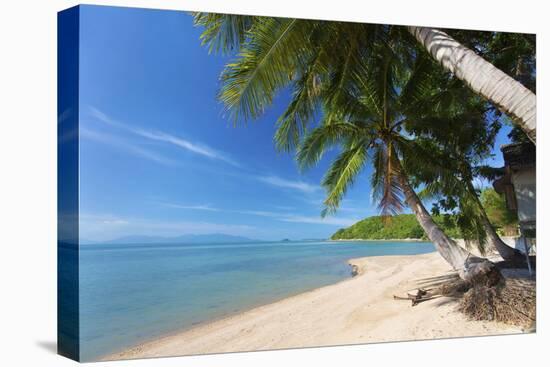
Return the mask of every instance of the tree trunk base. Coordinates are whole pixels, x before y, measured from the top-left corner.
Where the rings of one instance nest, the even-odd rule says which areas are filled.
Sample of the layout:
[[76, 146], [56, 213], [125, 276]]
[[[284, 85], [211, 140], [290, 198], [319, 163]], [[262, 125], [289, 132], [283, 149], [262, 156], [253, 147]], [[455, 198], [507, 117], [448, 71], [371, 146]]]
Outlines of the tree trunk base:
[[536, 281], [529, 279], [509, 278], [502, 282], [498, 286], [490, 287], [482, 285], [475, 285], [468, 290], [463, 296], [460, 301], [459, 310], [468, 316], [471, 320], [482, 320], [497, 321], [530, 329], [536, 327]]
[[496, 264], [486, 259], [475, 257], [469, 257], [464, 263], [464, 268], [459, 271], [459, 274], [462, 279], [471, 286], [476, 285], [482, 285], [490, 287], [496, 286], [503, 278], [500, 271], [496, 265]]
[[469, 257], [464, 263], [464, 269], [458, 274], [447, 276], [443, 282], [437, 280], [433, 283], [423, 283], [423, 285], [431, 288], [419, 288], [416, 294], [407, 293], [404, 297], [394, 295], [393, 299], [411, 301], [413, 307], [422, 302], [441, 297], [451, 297], [458, 300], [458, 309], [472, 320], [481, 320], [496, 321], [527, 328], [532, 331], [536, 325], [536, 278], [513, 277], [504, 277], [499, 270], [509, 268], [502, 262], [496, 264], [486, 259], [475, 257]]

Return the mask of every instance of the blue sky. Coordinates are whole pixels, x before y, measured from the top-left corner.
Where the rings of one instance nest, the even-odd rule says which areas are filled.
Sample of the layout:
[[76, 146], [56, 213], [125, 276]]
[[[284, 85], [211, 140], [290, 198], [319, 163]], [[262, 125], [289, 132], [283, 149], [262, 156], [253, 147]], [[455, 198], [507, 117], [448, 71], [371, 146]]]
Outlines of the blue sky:
[[[273, 142], [274, 124], [288, 100], [288, 93], [283, 92], [261, 119], [247, 125], [234, 126], [224, 115], [223, 107], [216, 99], [220, 73], [229, 59], [218, 55], [209, 55], [206, 48], [200, 46], [200, 29], [193, 26], [191, 16], [184, 12], [86, 6], [81, 8], [80, 93], [80, 237], [86, 240], [100, 241], [128, 235], [150, 235], [173, 236], [184, 234], [224, 233], [268, 240], [314, 238], [326, 238], [339, 228], [349, 225], [366, 216], [377, 214], [376, 206], [371, 202], [368, 178], [370, 171], [366, 169], [349, 192], [338, 214], [324, 219], [320, 215], [323, 192], [319, 184], [330, 159], [330, 155], [316, 168], [306, 172], [299, 172], [291, 154], [276, 152]], [[504, 130], [499, 136], [497, 147], [506, 141]], [[493, 164], [498, 166], [502, 161], [499, 151]]]

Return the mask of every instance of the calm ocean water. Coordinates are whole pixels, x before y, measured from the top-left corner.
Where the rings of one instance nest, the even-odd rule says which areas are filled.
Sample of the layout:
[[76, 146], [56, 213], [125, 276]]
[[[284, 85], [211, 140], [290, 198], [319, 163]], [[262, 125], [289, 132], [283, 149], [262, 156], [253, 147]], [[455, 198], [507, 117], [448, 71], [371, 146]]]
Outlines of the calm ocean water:
[[356, 257], [405, 254], [418, 254], [434, 251], [433, 244], [425, 242], [294, 242], [286, 243], [273, 243], [166, 245], [82, 245], [80, 255], [80, 304], [81, 358], [85, 361], [93, 360], [107, 354], [118, 351], [156, 337], [249, 308], [332, 283], [350, 277], [350, 268], [346, 260]]

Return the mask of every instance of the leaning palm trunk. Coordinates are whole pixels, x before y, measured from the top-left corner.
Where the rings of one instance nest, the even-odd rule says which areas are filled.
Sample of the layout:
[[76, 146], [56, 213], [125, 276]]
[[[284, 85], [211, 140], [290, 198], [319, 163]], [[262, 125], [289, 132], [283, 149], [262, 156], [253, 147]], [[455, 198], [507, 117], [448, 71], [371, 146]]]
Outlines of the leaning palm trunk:
[[487, 235], [487, 240], [489, 245], [495, 248], [499, 254], [504, 260], [517, 261], [524, 261], [524, 257], [518, 250], [511, 247], [506, 244], [502, 240], [498, 235], [489, 221], [484, 211], [482, 211], [481, 219], [483, 222], [483, 226]]
[[410, 185], [404, 174], [399, 174], [399, 181], [405, 195], [405, 201], [414, 213], [420, 225], [428, 237], [433, 243], [440, 254], [455, 270], [461, 270], [466, 260], [473, 255], [457, 244], [444, 233], [435, 222], [424, 206], [420, 199]]
[[459, 79], [465, 82], [471, 89], [496, 105], [500, 110], [508, 115], [528, 135], [532, 142], [536, 144], [536, 95], [517, 81], [500, 70], [468, 48], [464, 46], [442, 31], [433, 28], [412, 26], [407, 29], [446, 70], [450, 71]]
[[488, 218], [484, 208], [478, 197], [474, 187], [471, 182], [468, 182], [467, 185], [468, 190], [475, 199], [481, 215], [482, 224], [484, 228], [487, 235], [488, 244], [496, 249], [499, 254], [504, 260], [517, 261], [523, 261], [524, 259], [520, 251], [509, 246], [505, 243], [502, 240], [498, 235], [490, 222], [489, 218]]
[[434, 221], [415, 192], [410, 185], [402, 167], [399, 167], [398, 178], [401, 187], [405, 195], [405, 199], [407, 204], [413, 211], [420, 225], [434, 245], [439, 253], [458, 273], [461, 278], [468, 283], [481, 283], [490, 286], [494, 286], [500, 281], [502, 277], [495, 264], [486, 259], [480, 258], [470, 253], [447, 236]]

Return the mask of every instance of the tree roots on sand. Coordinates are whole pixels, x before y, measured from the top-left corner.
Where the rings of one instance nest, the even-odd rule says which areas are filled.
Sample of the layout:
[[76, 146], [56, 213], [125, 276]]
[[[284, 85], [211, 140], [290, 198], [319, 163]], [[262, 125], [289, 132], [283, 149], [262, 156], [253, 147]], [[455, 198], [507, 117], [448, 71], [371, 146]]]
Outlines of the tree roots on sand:
[[494, 272], [500, 276], [497, 281], [496, 275], [477, 279], [472, 279], [468, 282], [458, 276], [445, 276], [445, 281], [440, 281], [431, 288], [420, 288], [416, 294], [409, 294], [405, 297], [394, 296], [394, 299], [403, 300], [411, 300], [413, 306], [425, 301], [444, 296], [458, 299], [458, 310], [465, 314], [470, 320], [481, 320], [502, 322], [534, 331], [536, 318], [536, 281], [534, 277], [530, 277], [523, 274], [519, 277], [517, 269], [501, 269]]
[[536, 284], [534, 280], [512, 278], [503, 280], [495, 286], [491, 287], [484, 285], [475, 285], [471, 287], [465, 292], [460, 300], [459, 306], [459, 310], [465, 314], [471, 319], [476, 320], [492, 320], [518, 326], [525, 328], [530, 328], [534, 327], [536, 316]]

